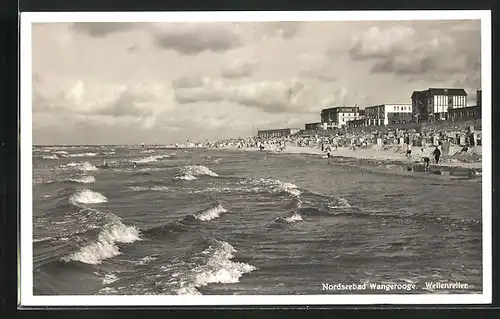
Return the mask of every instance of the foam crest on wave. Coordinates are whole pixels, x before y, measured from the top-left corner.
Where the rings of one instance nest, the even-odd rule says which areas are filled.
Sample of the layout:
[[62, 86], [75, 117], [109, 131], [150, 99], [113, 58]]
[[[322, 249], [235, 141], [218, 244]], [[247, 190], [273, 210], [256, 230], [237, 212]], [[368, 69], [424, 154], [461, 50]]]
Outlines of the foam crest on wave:
[[272, 191], [277, 192], [286, 192], [294, 196], [298, 197], [301, 193], [301, 192], [298, 188], [298, 186], [292, 183], [280, 181], [281, 180], [265, 179], [261, 179], [257, 180], [258, 183], [263, 184], [269, 187]]
[[103, 195], [97, 192], [93, 191], [89, 189], [81, 189], [83, 190], [79, 190], [71, 196], [69, 200], [71, 204], [77, 205], [78, 204], [92, 204], [103, 203], [107, 202], [107, 198]]
[[239, 278], [245, 274], [253, 271], [257, 269], [255, 266], [239, 262], [235, 262], [231, 260], [234, 256], [233, 254], [237, 250], [228, 243], [220, 240], [216, 240], [215, 243], [201, 253], [201, 255], [210, 256], [206, 259], [206, 263], [200, 265], [192, 269], [191, 273], [184, 278], [181, 282], [181, 287], [176, 291], [180, 295], [201, 295], [197, 288], [213, 283], [222, 283], [226, 284], [239, 282]]
[[140, 163], [148, 163], [158, 161], [158, 160], [163, 158], [165, 156], [159, 155], [153, 155], [155, 156], [150, 156], [133, 161], [133, 162]]
[[97, 171], [98, 169], [96, 166], [88, 162], [70, 162], [70, 163], [62, 165], [59, 166], [62, 168], [73, 168], [77, 169], [81, 171]]
[[220, 204], [215, 207], [210, 208], [201, 212], [197, 213], [193, 216], [199, 220], [204, 221], [209, 221], [214, 219], [218, 217], [223, 213], [228, 212], [228, 210], [224, 208], [221, 204]]
[[336, 202], [335, 204], [331, 204], [330, 203], [329, 208], [351, 208], [351, 206], [347, 200], [345, 198], [339, 197], [340, 198], [336, 198]]
[[304, 221], [303, 220], [302, 216], [298, 213], [295, 213], [290, 216], [284, 218], [285, 221], [289, 223], [300, 221]]
[[97, 155], [96, 153], [92, 153], [88, 152], [89, 153], [83, 153], [71, 154], [68, 156], [73, 157], [92, 157]]
[[94, 176], [82, 176], [80, 177], [70, 178], [69, 181], [77, 183], [82, 183], [86, 184], [95, 182], [96, 181]]
[[42, 159], [56, 160], [60, 158], [58, 156], [54, 154], [55, 155], [52, 155], [42, 156]]
[[186, 166], [182, 168], [181, 169], [181, 173], [184, 175], [177, 176], [176, 179], [188, 180], [192, 180], [196, 179], [196, 176], [204, 175], [209, 176], [215, 177], [219, 176], [219, 175], [208, 168], [208, 167], [200, 165], [194, 165], [190, 166]]
[[140, 238], [140, 231], [134, 226], [128, 226], [122, 223], [121, 219], [117, 215], [109, 214], [110, 221], [102, 227], [96, 242], [91, 243], [83, 247], [78, 251], [68, 256], [63, 258], [63, 261], [76, 261], [88, 264], [96, 265], [101, 263], [103, 260], [111, 258], [121, 254], [117, 245], [117, 243], [125, 243], [129, 244], [141, 239]]

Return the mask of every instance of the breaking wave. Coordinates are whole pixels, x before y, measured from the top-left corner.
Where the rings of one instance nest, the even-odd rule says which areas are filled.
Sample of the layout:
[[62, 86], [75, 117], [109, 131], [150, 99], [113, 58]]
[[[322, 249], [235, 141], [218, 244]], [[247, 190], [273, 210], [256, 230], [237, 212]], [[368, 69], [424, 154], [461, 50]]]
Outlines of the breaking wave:
[[197, 165], [193, 165], [195, 166], [186, 166], [180, 169], [182, 175], [175, 177], [175, 179], [188, 180], [192, 180], [197, 179], [196, 176], [204, 175], [209, 176], [217, 177], [219, 175], [211, 170], [205, 166]]
[[92, 157], [98, 155], [95, 153], [80, 153], [76, 154], [69, 154], [70, 157]]
[[143, 158], [142, 158], [138, 160], [134, 160], [131, 162], [140, 163], [148, 163], [157, 161], [164, 158], [164, 157], [168, 157], [164, 155], [153, 155], [155, 156], [150, 156]]
[[103, 195], [97, 192], [93, 191], [89, 189], [82, 189], [84, 190], [79, 190], [74, 194], [71, 196], [69, 200], [71, 204], [75, 205], [80, 204], [92, 204], [103, 203], [107, 202], [107, 198]]
[[54, 154], [55, 155], [52, 155], [42, 156], [43, 159], [56, 160], [60, 158], [58, 156]]
[[292, 183], [287, 182], [283, 182], [279, 180], [267, 179], [258, 179], [251, 182], [259, 186], [263, 186], [267, 188], [269, 190], [273, 192], [284, 192], [288, 193], [293, 196], [297, 197], [301, 195], [301, 191], [298, 188], [298, 186]]
[[61, 259], [66, 262], [75, 261], [95, 265], [100, 264], [103, 260], [115, 257], [120, 254], [119, 248], [116, 243], [125, 243], [129, 244], [141, 239], [140, 238], [140, 231], [134, 226], [128, 226], [122, 223], [121, 219], [117, 215], [109, 214], [110, 221], [102, 227], [96, 242], [91, 243], [81, 248], [76, 252]]
[[71, 162], [69, 163], [64, 165], [60, 165], [61, 168], [73, 168], [77, 169], [81, 171], [97, 171], [98, 169], [95, 165], [91, 164], [88, 162]]
[[205, 210], [194, 215], [198, 220], [205, 221], [209, 221], [219, 217], [221, 213], [229, 212], [220, 204], [215, 207]]
[[69, 181], [77, 183], [82, 183], [86, 184], [95, 182], [96, 180], [94, 176], [80, 176], [82, 177], [70, 178]]
[[178, 295], [201, 295], [197, 288], [213, 283], [222, 283], [226, 284], [239, 282], [240, 277], [257, 269], [254, 265], [232, 261], [236, 249], [227, 242], [219, 240], [214, 240], [214, 243], [202, 252], [201, 255], [208, 256], [206, 262], [194, 268], [180, 280], [180, 288], [176, 290]]

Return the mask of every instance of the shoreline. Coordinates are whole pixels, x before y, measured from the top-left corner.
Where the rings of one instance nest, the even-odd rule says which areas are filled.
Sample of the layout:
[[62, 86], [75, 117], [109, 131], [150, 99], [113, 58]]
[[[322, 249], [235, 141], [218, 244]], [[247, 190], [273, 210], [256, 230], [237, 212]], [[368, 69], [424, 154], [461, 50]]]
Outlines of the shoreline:
[[[387, 149], [378, 149], [374, 147], [368, 148], [360, 148], [353, 150], [343, 147], [339, 147], [338, 150], [332, 150], [330, 154], [333, 159], [335, 157], [340, 158], [351, 159], [373, 163], [375, 162], [380, 163], [404, 166], [414, 166], [424, 164], [419, 160], [428, 152], [429, 148], [423, 155], [419, 148], [416, 148], [410, 161], [407, 157], [405, 153], [401, 153]], [[482, 163], [477, 161], [469, 162], [465, 162], [454, 159], [449, 154], [442, 157], [443, 163], [434, 164], [431, 156], [425, 155], [431, 157], [431, 168], [463, 171], [482, 172]], [[287, 146], [283, 152], [271, 150], [264, 150], [265, 153], [269, 153], [275, 155], [293, 155], [318, 156], [318, 158], [326, 158], [326, 153], [317, 148], [309, 147]], [[236, 151], [259, 152], [259, 148], [253, 147], [248, 148], [226, 147], [224, 148], [208, 148], [214, 150], [225, 150]]]

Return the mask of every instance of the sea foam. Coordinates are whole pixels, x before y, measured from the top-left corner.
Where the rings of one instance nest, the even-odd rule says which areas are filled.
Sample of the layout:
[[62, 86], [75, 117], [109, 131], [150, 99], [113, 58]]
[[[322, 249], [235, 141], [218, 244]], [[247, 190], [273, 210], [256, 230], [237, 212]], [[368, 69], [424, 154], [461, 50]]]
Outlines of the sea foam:
[[89, 189], [82, 189], [84, 190], [79, 190], [69, 198], [70, 203], [75, 205], [78, 204], [92, 204], [103, 203], [107, 202], [107, 198], [103, 195], [97, 192], [93, 191]]
[[69, 180], [72, 182], [78, 183], [82, 183], [86, 184], [95, 182], [96, 181], [94, 176], [79, 176], [81, 177], [70, 178]]
[[209, 167], [199, 165], [195, 165], [191, 166], [186, 166], [180, 169], [182, 175], [177, 176], [176, 179], [188, 180], [192, 180], [196, 179], [196, 175], [197, 176], [203, 175], [216, 177], [219, 176], [219, 175], [208, 168]]
[[220, 204], [215, 207], [213, 207], [198, 213], [194, 215], [198, 220], [205, 221], [209, 221], [219, 217], [222, 213], [229, 212]]
[[229, 243], [218, 240], [212, 245], [201, 253], [203, 255], [209, 256], [205, 264], [195, 267], [189, 275], [181, 282], [181, 286], [177, 291], [178, 294], [193, 295], [197, 295], [201, 294], [196, 288], [205, 286], [211, 283], [237, 283], [240, 277], [247, 273], [251, 272], [257, 269], [256, 267], [245, 263], [231, 261], [234, 256], [233, 253], [237, 251]]
[[63, 258], [63, 261], [78, 261], [83, 263], [96, 265], [101, 263], [103, 260], [115, 257], [120, 254], [119, 248], [115, 243], [132, 243], [140, 239], [140, 231], [134, 226], [128, 226], [122, 223], [120, 218], [114, 215], [112, 219], [108, 224], [104, 225], [99, 234], [96, 242], [88, 244], [69, 256]]

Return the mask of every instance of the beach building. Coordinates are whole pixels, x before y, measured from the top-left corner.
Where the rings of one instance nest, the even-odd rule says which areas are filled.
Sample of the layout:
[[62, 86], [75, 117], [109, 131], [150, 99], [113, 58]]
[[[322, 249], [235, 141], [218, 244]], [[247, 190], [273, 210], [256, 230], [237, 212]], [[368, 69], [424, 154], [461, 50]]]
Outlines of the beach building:
[[413, 117], [412, 114], [412, 105], [408, 104], [383, 104], [379, 105], [371, 106], [365, 108], [366, 116], [366, 122], [367, 126], [386, 126], [390, 124], [399, 124], [411, 122]]
[[320, 122], [317, 122], [313, 123], [309, 123], [305, 124], [305, 130], [313, 130], [326, 129], [326, 126], [322, 125], [322, 123]]
[[414, 120], [418, 122], [437, 120], [446, 120], [448, 117], [448, 112], [453, 109], [463, 108], [467, 107], [467, 94], [465, 90], [460, 88], [430, 88], [423, 91], [414, 91], [411, 96], [412, 102], [412, 107]]
[[476, 120], [481, 118], [481, 107], [478, 105], [474, 106], [470, 106], [461, 108], [451, 109], [448, 114], [448, 119], [451, 121], [461, 121]]
[[359, 115], [357, 119], [351, 120], [347, 122], [347, 127], [350, 128], [359, 127], [363, 127], [368, 126], [368, 120], [366, 117], [366, 110], [364, 109], [360, 109], [359, 111]]
[[341, 128], [346, 127], [348, 121], [358, 119], [359, 117], [359, 106], [349, 107], [343, 106], [341, 107], [334, 107], [321, 110], [321, 123], [326, 124], [326, 129]]
[[297, 133], [301, 130], [297, 128], [283, 128], [281, 129], [260, 130], [259, 130], [257, 134], [258, 137], [265, 138], [277, 138], [286, 137]]

